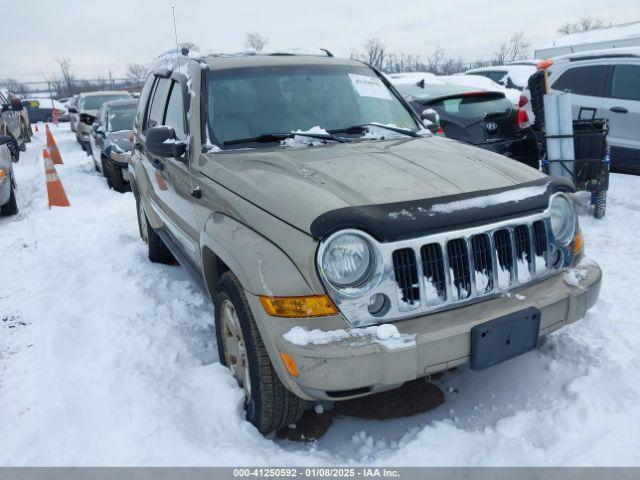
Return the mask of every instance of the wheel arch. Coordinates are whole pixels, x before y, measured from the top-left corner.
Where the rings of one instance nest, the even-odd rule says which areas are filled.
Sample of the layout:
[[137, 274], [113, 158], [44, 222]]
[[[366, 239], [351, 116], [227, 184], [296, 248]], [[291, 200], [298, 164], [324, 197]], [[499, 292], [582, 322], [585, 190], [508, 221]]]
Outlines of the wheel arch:
[[283, 296], [300, 296], [313, 294], [312, 290], [294, 262], [279, 248], [269, 240], [247, 226], [232, 218], [220, 213], [215, 213], [210, 216], [201, 233], [201, 243], [203, 274], [206, 287], [212, 299], [215, 295], [218, 280], [223, 273], [229, 270], [234, 273], [245, 290], [254, 295]]

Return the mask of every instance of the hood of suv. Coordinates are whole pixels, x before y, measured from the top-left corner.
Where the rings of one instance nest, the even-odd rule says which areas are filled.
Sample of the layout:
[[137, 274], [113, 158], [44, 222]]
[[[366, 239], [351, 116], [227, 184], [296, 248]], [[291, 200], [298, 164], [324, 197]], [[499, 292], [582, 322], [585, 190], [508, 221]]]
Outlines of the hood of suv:
[[215, 154], [215, 161], [206, 162], [201, 168], [207, 176], [266, 211], [308, 233], [314, 220], [324, 213], [342, 208], [386, 204], [428, 199], [493, 189], [507, 188], [545, 177], [542, 173], [510, 159], [482, 149], [434, 136], [420, 139], [381, 141], [368, 141], [301, 148], [277, 148], [246, 150]]

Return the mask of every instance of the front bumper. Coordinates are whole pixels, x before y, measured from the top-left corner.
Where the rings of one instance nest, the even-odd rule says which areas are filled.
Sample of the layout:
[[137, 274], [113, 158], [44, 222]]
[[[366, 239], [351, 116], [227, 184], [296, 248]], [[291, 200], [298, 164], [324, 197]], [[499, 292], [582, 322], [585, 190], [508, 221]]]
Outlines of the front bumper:
[[[302, 322], [266, 316], [256, 296], [247, 295], [254, 315], [259, 318], [258, 325], [275, 368], [284, 384], [300, 397], [310, 400], [336, 400], [356, 397], [393, 388], [405, 382], [445, 370], [469, 362], [471, 353], [471, 328], [477, 325], [529, 307], [537, 307], [541, 312], [540, 335], [544, 335], [582, 318], [598, 299], [602, 274], [598, 265], [589, 261], [584, 261], [575, 268], [580, 271], [580, 281], [578, 285], [569, 284], [562, 273], [513, 293], [471, 305], [415, 318], [394, 322], [399, 332], [413, 341], [398, 345], [357, 337], [321, 345], [296, 345], [285, 340], [282, 336], [297, 324], [307, 329], [333, 330], [346, 328], [344, 320], [340, 316], [318, 319], [306, 319]], [[285, 352], [295, 360], [299, 373], [298, 377], [289, 376], [280, 360], [280, 352]]]

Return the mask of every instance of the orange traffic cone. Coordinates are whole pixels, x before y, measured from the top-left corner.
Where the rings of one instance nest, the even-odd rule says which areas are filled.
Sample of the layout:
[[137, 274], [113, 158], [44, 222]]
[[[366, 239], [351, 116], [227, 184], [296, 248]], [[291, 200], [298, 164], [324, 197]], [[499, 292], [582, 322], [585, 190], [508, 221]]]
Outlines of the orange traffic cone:
[[54, 164], [63, 164], [63, 162], [57, 146], [54, 138], [47, 123], [46, 128], [47, 145], [52, 160]]
[[45, 166], [45, 175], [48, 195], [49, 207], [57, 206], [60, 207], [68, 207], [70, 204], [52, 161], [50, 153], [48, 149], [43, 149], [43, 155]]

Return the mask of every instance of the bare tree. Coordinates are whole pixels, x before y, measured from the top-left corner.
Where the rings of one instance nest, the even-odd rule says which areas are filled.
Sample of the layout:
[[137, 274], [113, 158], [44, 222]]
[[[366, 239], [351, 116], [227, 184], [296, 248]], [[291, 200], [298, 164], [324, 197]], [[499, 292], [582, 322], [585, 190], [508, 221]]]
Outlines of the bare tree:
[[12, 93], [23, 94], [29, 93], [29, 88], [24, 84], [12, 78], [7, 78], [0, 81], [0, 87], [5, 89]]
[[385, 59], [386, 52], [386, 48], [379, 39], [375, 38], [371, 38], [365, 42], [364, 46], [365, 50], [364, 58], [367, 63], [372, 66], [379, 69], [383, 66]]
[[602, 19], [597, 17], [583, 17], [576, 22], [565, 22], [558, 30], [559, 33], [566, 34], [587, 31], [604, 27], [606, 22]]
[[126, 77], [130, 82], [137, 90], [141, 90], [145, 80], [148, 75], [149, 71], [144, 65], [136, 63], [128, 64], [126, 73]]
[[524, 40], [524, 32], [513, 33], [513, 35], [507, 39], [502, 40], [497, 51], [493, 54], [495, 55], [494, 60], [496, 64], [504, 64], [505, 62], [526, 59], [528, 54], [528, 50], [530, 46], [529, 42]]
[[56, 61], [60, 67], [61, 73], [61, 78], [59, 82], [57, 82], [57, 89], [58, 93], [64, 96], [69, 96], [74, 95], [76, 87], [75, 83], [75, 79], [71, 71], [71, 62], [69, 58], [57, 58]]
[[429, 72], [434, 73], [438, 73], [440, 70], [443, 62], [445, 58], [445, 50], [438, 44], [435, 49], [431, 55], [427, 59], [427, 68]]
[[256, 32], [246, 33], [245, 44], [244, 42], [245, 48], [252, 50], [257, 53], [260, 53], [268, 43], [268, 39]]

